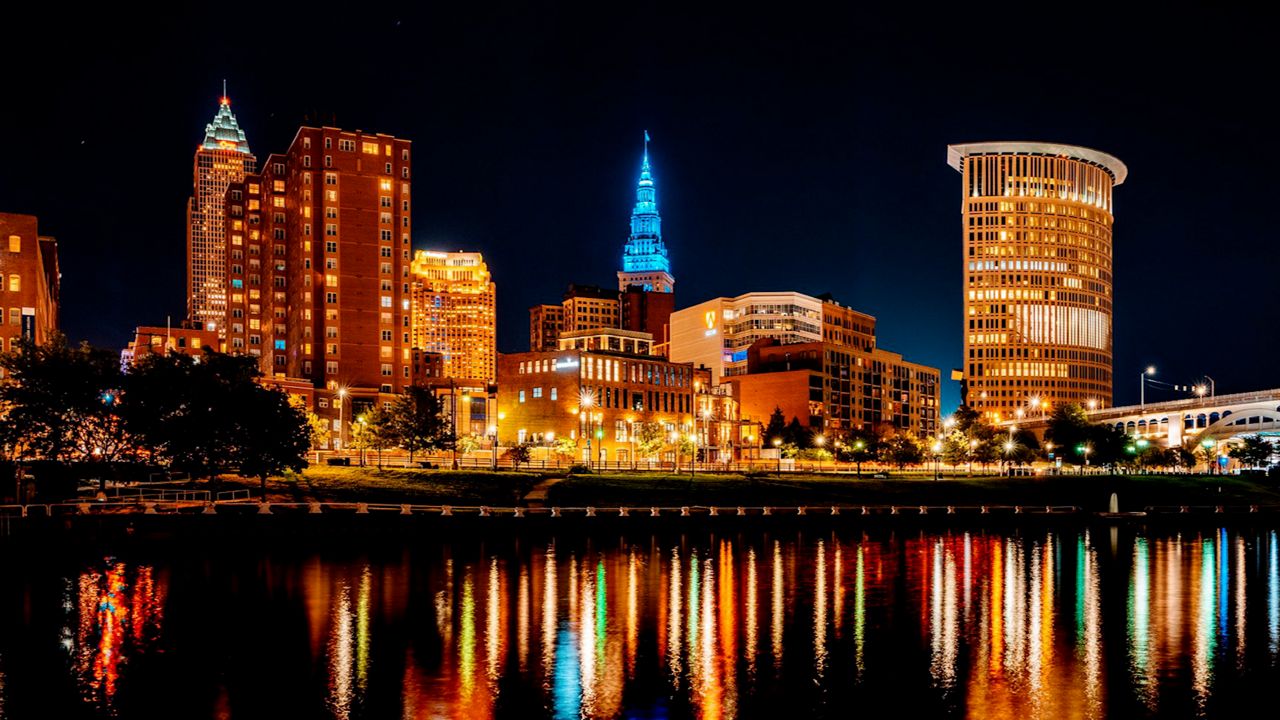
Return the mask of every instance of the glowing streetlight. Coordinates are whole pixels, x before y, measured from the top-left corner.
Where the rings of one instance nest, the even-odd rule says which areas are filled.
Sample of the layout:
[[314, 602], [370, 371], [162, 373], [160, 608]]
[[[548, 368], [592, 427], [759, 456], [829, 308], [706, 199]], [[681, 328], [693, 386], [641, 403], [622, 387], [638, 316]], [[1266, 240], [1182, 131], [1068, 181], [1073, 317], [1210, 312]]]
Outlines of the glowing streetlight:
[[1156, 369], [1154, 365], [1149, 365], [1140, 375], [1140, 408], [1145, 408], [1145, 383], [1148, 376], [1154, 376], [1156, 373]]
[[781, 438], [774, 437], [772, 443], [777, 452], [777, 471], [780, 475], [781, 471], [781, 449], [782, 442]]
[[339, 408], [340, 441], [339, 443], [342, 449], [346, 450], [346, 425], [343, 421], [343, 416], [346, 405], [346, 398], [348, 394], [348, 390], [344, 387], [338, 389], [337, 394], [340, 403]]

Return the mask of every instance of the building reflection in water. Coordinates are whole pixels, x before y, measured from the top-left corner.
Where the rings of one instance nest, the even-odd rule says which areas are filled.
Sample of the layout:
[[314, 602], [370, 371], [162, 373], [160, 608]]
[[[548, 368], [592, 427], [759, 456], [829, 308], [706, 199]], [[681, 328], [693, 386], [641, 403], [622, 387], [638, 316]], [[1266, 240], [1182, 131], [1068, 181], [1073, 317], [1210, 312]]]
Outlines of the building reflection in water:
[[[529, 706], [529, 716], [588, 718], [685, 716], [732, 719], [762, 698], [783, 697], [797, 708], [856, 707], [860, 699], [889, 691], [880, 678], [922, 677], [910, 691], [952, 714], [978, 718], [1095, 718], [1125, 713], [1212, 712], [1224, 685], [1250, 672], [1248, 661], [1280, 662], [1280, 536], [1220, 530], [1179, 535], [1124, 531], [1114, 546], [1110, 533], [1025, 531], [1017, 534], [836, 532], [813, 536], [681, 537], [597, 547], [584, 538], [525, 550], [443, 547], [380, 562], [299, 562], [298, 645], [309, 647], [329, 715], [338, 718], [385, 716], [378, 688], [398, 687], [401, 717], [485, 718]], [[130, 677], [129, 661], [152, 650], [162, 636], [168, 580], [150, 567], [110, 562], [65, 580], [63, 644], [83, 700], [107, 710]], [[919, 668], [899, 667], [902, 643], [920, 643]]]
[[68, 616], [62, 632], [62, 647], [70, 656], [72, 669], [83, 701], [109, 713], [114, 712], [114, 700], [125, 677], [124, 670], [129, 661], [152, 651], [161, 635], [167, 590], [166, 583], [150, 565], [136, 566], [108, 560], [100, 567], [82, 572], [72, 581], [67, 581], [63, 609]]

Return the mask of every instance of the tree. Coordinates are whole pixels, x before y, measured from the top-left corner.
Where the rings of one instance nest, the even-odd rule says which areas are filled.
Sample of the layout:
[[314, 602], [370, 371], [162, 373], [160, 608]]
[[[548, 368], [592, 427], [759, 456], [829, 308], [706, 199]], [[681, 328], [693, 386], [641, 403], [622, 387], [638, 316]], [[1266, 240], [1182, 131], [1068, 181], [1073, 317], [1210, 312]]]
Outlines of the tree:
[[307, 426], [311, 450], [318, 450], [324, 447], [330, 442], [331, 432], [328, 422], [313, 412], [307, 410], [301, 398], [290, 398], [290, 404], [297, 409], [302, 412]]
[[661, 424], [650, 421], [636, 423], [634, 430], [637, 453], [648, 458], [653, 458], [661, 452], [666, 443], [666, 434]]
[[684, 434], [677, 434], [674, 440], [669, 440], [669, 445], [675, 452], [676, 470], [678, 473], [680, 458], [685, 457], [692, 457], [695, 450], [695, 446], [690, 437]]
[[782, 436], [785, 444], [791, 445], [798, 449], [806, 449], [812, 446], [812, 433], [803, 426], [797, 418], [793, 417], [785, 429]]
[[378, 406], [374, 406], [357, 418], [357, 422], [353, 428], [353, 435], [358, 437], [358, 441], [363, 448], [376, 450], [378, 458], [378, 469], [382, 468], [382, 451], [386, 448], [394, 447], [398, 444], [402, 444], [403, 439], [400, 433], [401, 427], [397, 423], [393, 413]]
[[504, 453], [504, 457], [511, 462], [513, 469], [518, 470], [520, 465], [529, 462], [531, 455], [531, 445], [528, 443], [521, 443], [508, 448]]
[[236, 432], [235, 461], [242, 476], [260, 478], [262, 496], [265, 501], [267, 477], [287, 470], [300, 471], [306, 466], [305, 454], [313, 447], [314, 431], [305, 411], [291, 402], [285, 393], [256, 384], [237, 387], [240, 396], [236, 404], [240, 409]]
[[771, 414], [768, 422], [764, 430], [762, 438], [765, 445], [772, 445], [775, 439], [786, 442], [787, 438], [785, 436], [787, 429], [786, 421], [780, 407], [775, 406], [774, 410]]
[[477, 435], [473, 433], [465, 434], [457, 439], [456, 448], [459, 453], [465, 455], [474, 452], [480, 448], [483, 443], [481, 438]]
[[943, 439], [943, 461], [954, 467], [969, 462], [973, 454], [969, 439], [964, 432], [957, 427]]
[[886, 459], [897, 466], [900, 470], [909, 464], [918, 464], [924, 460], [924, 450], [922, 445], [916, 438], [906, 433], [899, 433], [892, 436], [884, 446], [884, 451]]
[[852, 430], [845, 436], [840, 445], [838, 456], [840, 460], [855, 462], [857, 466], [857, 473], [861, 475], [861, 464], [878, 456], [881, 448], [880, 438], [876, 433], [860, 430]]
[[1270, 442], [1258, 435], [1252, 435], [1240, 439], [1239, 443], [1233, 443], [1228, 451], [1228, 455], [1247, 467], [1256, 468], [1268, 466], [1271, 457], [1275, 452], [1274, 447]]
[[1088, 459], [1096, 461], [1097, 456], [1094, 452], [1098, 449], [1092, 447], [1094, 438], [1093, 427], [1083, 409], [1078, 404], [1061, 404], [1056, 407], [1049, 421], [1044, 437], [1057, 447], [1064, 462], [1081, 465]]
[[64, 337], [57, 336], [42, 346], [22, 339], [16, 349], [0, 354], [0, 368], [6, 378], [0, 384], [0, 406], [4, 411], [0, 424], [0, 442], [13, 458], [38, 457], [65, 461], [74, 460], [113, 461], [132, 457], [136, 448], [124, 422], [123, 376], [118, 357], [113, 353], [84, 344], [74, 347], [68, 345]]
[[1179, 467], [1189, 469], [1193, 469], [1196, 463], [1196, 458], [1194, 453], [1186, 448], [1181, 446], [1176, 448], [1170, 448], [1173, 455], [1173, 464]]
[[410, 463], [417, 451], [452, 448], [455, 437], [452, 425], [446, 413], [443, 400], [433, 391], [424, 387], [413, 385], [397, 398], [389, 413], [389, 418], [395, 437], [394, 443], [408, 451]]
[[[578, 448], [577, 441], [571, 438], [560, 437], [556, 439], [555, 443], [553, 447], [553, 451], [558, 458], [568, 461], [572, 461], [577, 454]], [[655, 425], [657, 423], [649, 423]]]
[[248, 427], [259, 427], [249, 415], [255, 406], [252, 402], [256, 391], [273, 392], [283, 398], [283, 394], [263, 387], [258, 383], [261, 374], [254, 358], [225, 355], [205, 347], [205, 353], [199, 358], [183, 354], [149, 355], [127, 373], [125, 387], [127, 426], [157, 458], [167, 460], [171, 467], [187, 471], [194, 477], [207, 477], [212, 481], [218, 474], [234, 467], [240, 459], [236, 454]]

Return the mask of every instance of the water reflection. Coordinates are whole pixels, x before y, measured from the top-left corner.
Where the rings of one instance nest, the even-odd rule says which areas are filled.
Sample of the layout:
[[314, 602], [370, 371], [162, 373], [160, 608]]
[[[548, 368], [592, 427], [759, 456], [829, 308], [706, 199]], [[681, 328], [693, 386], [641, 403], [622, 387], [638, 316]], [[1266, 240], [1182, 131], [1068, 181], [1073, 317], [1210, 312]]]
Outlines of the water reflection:
[[96, 568], [81, 573], [73, 580], [67, 580], [62, 608], [68, 619], [61, 632], [63, 648], [71, 658], [72, 670], [83, 701], [111, 713], [128, 659], [150, 653], [161, 633], [166, 591], [165, 583], [151, 566], [133, 566], [108, 559]]
[[[243, 647], [261, 647], [280, 668], [296, 668], [291, 679], [254, 678], [225, 670], [191, 695], [210, 698], [206, 714], [236, 717], [238, 698], [269, 692], [306, 698], [328, 717], [550, 717], [554, 718], [832, 716], [903, 706], [903, 714], [984, 718], [1076, 718], [1221, 715], [1235, 693], [1269, 690], [1280, 677], [1280, 539], [1276, 532], [1216, 530], [1203, 533], [1042, 531], [1016, 533], [847, 531], [803, 534], [617, 538], [603, 545], [588, 538], [563, 538], [537, 547], [443, 545], [381, 559], [267, 561], [261, 576], [238, 578], [245, 601], [270, 617], [267, 627], [281, 648], [262, 647], [259, 627], [221, 626]], [[159, 677], [146, 659], [174, 642], [178, 662], [198, 652], [173, 639], [177, 622], [165, 622], [171, 601], [186, 611], [198, 581], [186, 577], [186, 594], [175, 595], [172, 566], [108, 560], [60, 579], [59, 625], [37, 642], [61, 643], [80, 704], [114, 714], [125, 694], [147, 697]], [[11, 705], [27, 658], [12, 629], [0, 634], [0, 718]], [[176, 667], [185, 683], [214, 674]]]

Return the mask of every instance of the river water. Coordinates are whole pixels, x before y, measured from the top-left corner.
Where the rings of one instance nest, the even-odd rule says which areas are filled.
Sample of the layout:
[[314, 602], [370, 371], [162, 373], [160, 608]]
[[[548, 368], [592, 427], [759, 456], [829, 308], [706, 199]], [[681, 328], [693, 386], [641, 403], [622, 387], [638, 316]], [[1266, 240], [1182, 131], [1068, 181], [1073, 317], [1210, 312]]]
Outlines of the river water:
[[966, 532], [884, 528], [734, 533], [578, 534], [530, 538], [361, 539], [306, 550], [302, 540], [233, 548], [135, 545], [115, 556], [62, 551], [33, 558], [10, 547], [0, 591], [0, 717], [241, 718], [788, 718], [865, 716], [1011, 718], [1241, 717], [1274, 710], [1280, 652], [1280, 545], [1272, 530], [1033, 529]]

